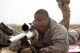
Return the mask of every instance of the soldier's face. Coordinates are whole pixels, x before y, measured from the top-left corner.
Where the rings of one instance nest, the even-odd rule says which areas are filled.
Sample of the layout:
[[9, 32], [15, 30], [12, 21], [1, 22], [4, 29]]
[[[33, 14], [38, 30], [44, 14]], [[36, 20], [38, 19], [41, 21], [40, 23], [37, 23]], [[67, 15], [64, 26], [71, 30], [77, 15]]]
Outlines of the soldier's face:
[[38, 14], [34, 16], [35, 20], [35, 27], [38, 31], [42, 32], [46, 32], [45, 31], [48, 25], [48, 20], [45, 15], [41, 14]]

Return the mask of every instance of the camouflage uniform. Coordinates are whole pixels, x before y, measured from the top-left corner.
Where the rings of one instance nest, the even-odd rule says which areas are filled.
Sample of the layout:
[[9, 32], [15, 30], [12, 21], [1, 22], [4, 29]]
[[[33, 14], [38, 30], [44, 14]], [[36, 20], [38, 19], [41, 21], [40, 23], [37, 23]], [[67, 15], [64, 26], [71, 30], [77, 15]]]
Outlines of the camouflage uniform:
[[[67, 31], [64, 26], [63, 26], [59, 24], [55, 21], [51, 19], [50, 22], [49, 26], [44, 34], [39, 33], [39, 39], [36, 45], [35, 44], [35, 49], [36, 49], [38, 53], [42, 52], [43, 53], [67, 53], [68, 51], [68, 46], [69, 46], [68, 42], [69, 44], [68, 39], [68, 35]], [[43, 36], [43, 37], [42, 38], [42, 36]]]
[[80, 32], [79, 29], [75, 28], [77, 29], [73, 29], [68, 32], [69, 37], [68, 35], [69, 40], [69, 44], [76, 44], [76, 43], [78, 40], [80, 36]]

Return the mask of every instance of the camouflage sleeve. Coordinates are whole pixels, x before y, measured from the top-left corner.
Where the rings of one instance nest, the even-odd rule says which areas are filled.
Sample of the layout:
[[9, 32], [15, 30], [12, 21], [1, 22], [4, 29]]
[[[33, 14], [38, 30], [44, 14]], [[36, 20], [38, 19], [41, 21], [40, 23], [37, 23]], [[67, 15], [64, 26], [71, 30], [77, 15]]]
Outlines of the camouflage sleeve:
[[76, 43], [79, 37], [79, 31], [78, 33], [77, 29], [73, 29], [69, 31], [69, 37], [68, 35], [69, 40], [69, 44], [72, 44]]
[[66, 0], [64, 1], [68, 4], [70, 4], [70, 0]]
[[57, 0], [55, 1], [60, 2], [66, 4], [70, 4], [70, 0]]

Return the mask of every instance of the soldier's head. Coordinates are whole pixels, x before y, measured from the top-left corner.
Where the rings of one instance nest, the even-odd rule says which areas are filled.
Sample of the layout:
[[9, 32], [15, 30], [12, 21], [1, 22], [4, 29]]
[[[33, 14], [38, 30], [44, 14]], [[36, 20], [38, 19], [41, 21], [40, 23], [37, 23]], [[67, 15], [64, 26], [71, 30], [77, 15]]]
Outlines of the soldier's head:
[[49, 22], [50, 19], [49, 18], [48, 12], [47, 11], [43, 9], [38, 9], [40, 10], [37, 10], [34, 16], [35, 21], [34, 19], [35, 24], [34, 22], [35, 26], [35, 27], [38, 31], [42, 32], [45, 32], [46, 28], [47, 29]]

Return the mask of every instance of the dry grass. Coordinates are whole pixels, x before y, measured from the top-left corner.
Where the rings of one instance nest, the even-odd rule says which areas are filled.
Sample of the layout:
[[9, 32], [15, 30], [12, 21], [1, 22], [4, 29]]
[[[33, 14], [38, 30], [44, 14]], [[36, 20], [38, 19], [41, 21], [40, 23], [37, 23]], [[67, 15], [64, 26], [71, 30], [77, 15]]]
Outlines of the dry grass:
[[[8, 25], [11, 26], [15, 31], [20, 32], [22, 31], [21, 26], [21, 25], [12, 24]], [[76, 28], [80, 29], [80, 24], [72, 24], [74, 25], [70, 25], [70, 29], [74, 27], [78, 27]]]
[[10, 26], [17, 32], [21, 32], [22, 30], [21, 25], [12, 24], [8, 25]]

